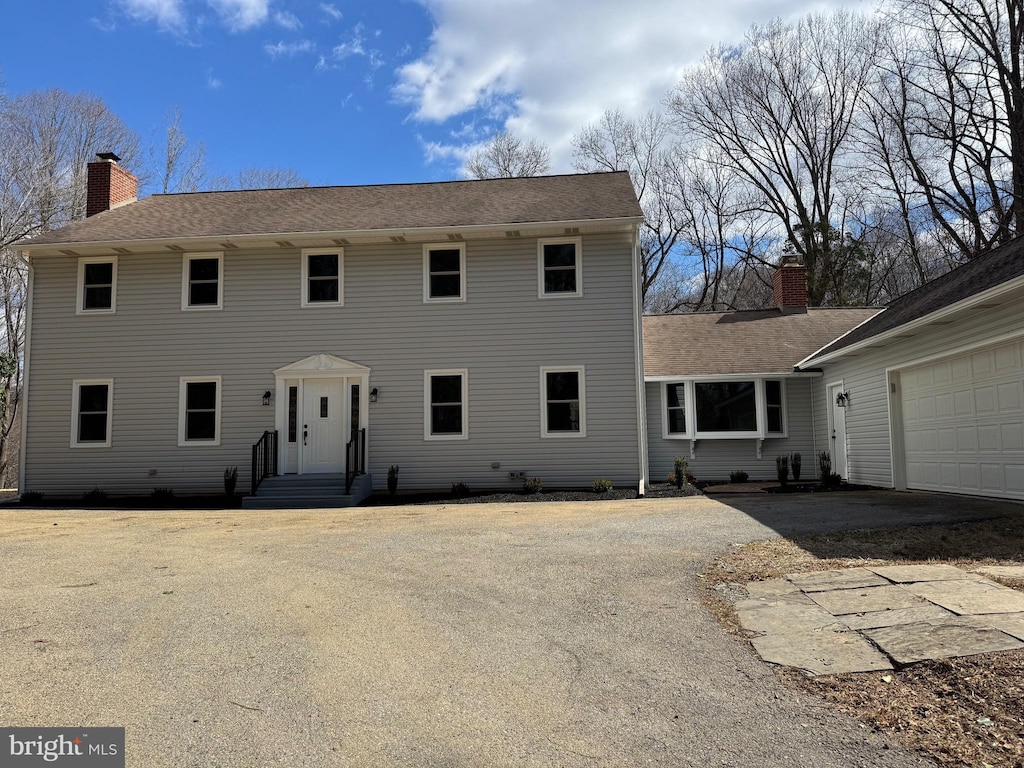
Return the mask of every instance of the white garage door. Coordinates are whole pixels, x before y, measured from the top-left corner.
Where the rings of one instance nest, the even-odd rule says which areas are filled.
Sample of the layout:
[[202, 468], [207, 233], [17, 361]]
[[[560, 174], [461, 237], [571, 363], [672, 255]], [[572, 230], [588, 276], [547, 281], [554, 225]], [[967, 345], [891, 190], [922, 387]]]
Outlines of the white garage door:
[[905, 438], [907, 484], [909, 488], [1024, 499], [1024, 342], [1017, 341], [901, 371], [902, 404]]

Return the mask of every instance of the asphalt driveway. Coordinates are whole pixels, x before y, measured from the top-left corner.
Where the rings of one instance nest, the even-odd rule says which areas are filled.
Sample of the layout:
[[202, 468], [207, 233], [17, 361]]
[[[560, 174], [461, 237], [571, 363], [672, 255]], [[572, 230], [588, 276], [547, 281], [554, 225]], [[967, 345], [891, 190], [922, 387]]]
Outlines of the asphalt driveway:
[[931, 764], [776, 682], [770, 668], [721, 630], [699, 604], [695, 586], [702, 562], [731, 544], [809, 530], [956, 519], [1023, 507], [919, 495], [856, 494], [716, 501], [702, 498], [580, 504], [465, 505], [314, 511], [148, 512], [0, 510], [0, 725], [125, 726], [129, 766], [489, 766], [493, 765], [910, 766]]

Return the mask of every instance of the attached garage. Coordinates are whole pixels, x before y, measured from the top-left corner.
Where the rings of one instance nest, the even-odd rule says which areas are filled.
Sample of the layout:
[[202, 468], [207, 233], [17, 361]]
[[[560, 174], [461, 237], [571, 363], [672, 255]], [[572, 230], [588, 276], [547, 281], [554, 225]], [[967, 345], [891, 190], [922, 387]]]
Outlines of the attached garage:
[[907, 488], [1024, 499], [1024, 342], [1016, 341], [905, 369], [899, 373]]

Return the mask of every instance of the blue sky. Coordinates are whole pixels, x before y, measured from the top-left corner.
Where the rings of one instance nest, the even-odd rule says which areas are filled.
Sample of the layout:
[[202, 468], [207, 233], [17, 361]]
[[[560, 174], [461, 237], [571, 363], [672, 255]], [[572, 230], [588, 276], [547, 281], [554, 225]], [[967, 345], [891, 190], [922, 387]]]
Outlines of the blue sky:
[[96, 94], [149, 144], [154, 141], [168, 112], [178, 106], [189, 138], [204, 141], [213, 170], [229, 174], [247, 166], [293, 168], [315, 184], [389, 183], [457, 178], [466, 153], [503, 127], [551, 146], [554, 172], [569, 172], [571, 134], [612, 108], [633, 116], [656, 106], [683, 70], [715, 42], [737, 42], [749, 24], [844, 4], [864, 9], [864, 0], [629, 0], [375, 0], [371, 2], [293, 0], [6, 0], [0, 9], [0, 24], [7, 32], [0, 54], [0, 76], [8, 94], [53, 87]]

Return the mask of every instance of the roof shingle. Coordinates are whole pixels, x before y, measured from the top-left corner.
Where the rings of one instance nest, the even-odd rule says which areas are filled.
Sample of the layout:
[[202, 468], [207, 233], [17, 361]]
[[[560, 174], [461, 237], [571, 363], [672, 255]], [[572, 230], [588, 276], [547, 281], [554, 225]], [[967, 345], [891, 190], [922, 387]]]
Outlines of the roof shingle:
[[758, 374], [789, 371], [801, 360], [831, 341], [879, 312], [879, 308], [811, 308], [805, 313], [784, 314], [775, 309], [746, 311], [648, 316], [643, 317], [645, 376], [708, 376], [732, 374]]
[[643, 216], [627, 172], [615, 172], [541, 177], [366, 186], [321, 187], [156, 195], [96, 215], [26, 241], [22, 245], [118, 242], [198, 237], [228, 237], [245, 235], [361, 231], [617, 219]]

